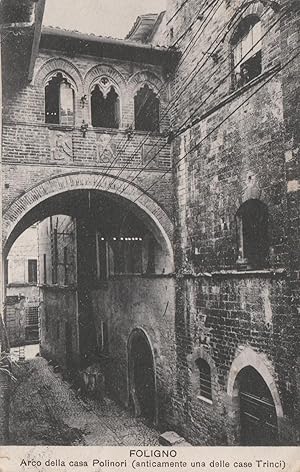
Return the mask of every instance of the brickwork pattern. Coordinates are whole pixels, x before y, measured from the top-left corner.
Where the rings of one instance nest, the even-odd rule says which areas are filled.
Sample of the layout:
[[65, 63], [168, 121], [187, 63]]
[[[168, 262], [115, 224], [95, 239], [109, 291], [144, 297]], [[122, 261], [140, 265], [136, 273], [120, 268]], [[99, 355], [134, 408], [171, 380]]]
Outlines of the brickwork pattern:
[[[176, 129], [190, 117], [188, 123], [199, 117], [198, 122], [173, 142], [172, 150], [177, 208], [176, 248], [175, 252], [178, 277], [176, 309], [177, 391], [174, 400], [175, 423], [178, 431], [194, 444], [220, 445], [239, 444], [239, 424], [232, 421], [230, 415], [233, 400], [226, 395], [230, 370], [240, 351], [249, 346], [257, 353], [261, 353], [264, 364], [272, 379], [285, 417], [278, 419], [279, 443], [296, 443], [298, 439], [296, 377], [295, 369], [297, 328], [295, 291], [299, 262], [295, 252], [298, 242], [297, 191], [287, 194], [285, 153], [287, 141], [294, 144], [289, 149], [290, 189], [297, 189], [295, 165], [298, 142], [295, 132], [297, 119], [290, 108], [297, 98], [299, 62], [295, 61], [287, 70], [268, 80], [268, 72], [289, 58], [287, 43], [294, 48], [298, 40], [295, 12], [280, 23], [280, 14], [265, 8], [258, 2], [242, 12], [241, 19], [253, 13], [261, 17], [263, 38], [262, 43], [262, 74], [244, 88], [233, 90], [231, 69], [230, 44], [232, 31], [228, 32], [217, 50], [217, 59], [205, 54], [209, 45], [229, 20], [240, 2], [223, 2], [190, 51], [182, 66], [177, 69], [171, 87], [173, 97], [180, 92], [191, 76], [198, 61], [201, 69], [171, 109], [172, 126]], [[238, 247], [236, 214], [242, 203], [250, 199], [259, 199], [267, 205], [269, 216], [269, 232], [270, 248], [268, 263], [262, 272], [242, 273], [237, 270]], [[211, 358], [214, 401], [210, 404], [198, 398], [194, 353], [200, 350], [203, 357]], [[204, 9], [205, 2], [195, 0], [184, 5], [181, 11], [169, 24], [175, 42], [195, 18], [195, 13]], [[200, 19], [178, 44], [184, 51], [200, 24]], [[179, 6], [178, 2], [170, 1], [166, 17], [170, 19]], [[293, 257], [292, 275], [290, 271], [290, 257]], [[294, 136], [286, 135], [286, 125]], [[188, 153], [183, 160], [183, 145]], [[203, 142], [191, 151], [199, 141]]]

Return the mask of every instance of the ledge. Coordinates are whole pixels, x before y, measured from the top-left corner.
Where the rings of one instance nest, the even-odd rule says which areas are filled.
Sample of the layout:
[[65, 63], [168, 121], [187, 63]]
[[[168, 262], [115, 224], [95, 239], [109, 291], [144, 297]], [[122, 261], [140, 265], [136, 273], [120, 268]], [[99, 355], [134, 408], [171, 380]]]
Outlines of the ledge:
[[[69, 131], [74, 131], [76, 128], [74, 124], [74, 126], [68, 125], [57, 124], [43, 123], [43, 126], [46, 127], [51, 130]], [[35, 126], [34, 124], [33, 126]], [[79, 127], [78, 129], [80, 129]]]
[[[37, 128], [47, 128], [51, 130], [70, 131], [78, 131], [82, 132], [81, 126], [76, 125], [72, 125], [53, 124], [42, 122], [15, 121], [7, 120], [3, 119], [3, 126], [25, 126]], [[129, 131], [125, 128], [115, 128], [95, 127], [88, 123], [88, 127], [85, 133], [93, 132], [97, 134], [110, 134], [114, 135], [121, 134], [127, 135]], [[166, 139], [166, 134], [163, 132], [154, 132], [142, 131], [133, 129], [131, 132], [133, 136], [146, 136], [150, 133], [150, 137], [164, 139]]]
[[165, 274], [164, 273], [158, 274], [149, 274], [145, 273], [141, 274], [133, 274], [135, 273], [129, 274], [119, 274], [111, 275], [108, 279], [107, 281], [118, 279], [131, 278], [155, 279], [156, 278], [170, 278], [175, 277], [175, 273], [171, 273]]
[[206, 403], [210, 405], [213, 405], [213, 401], [201, 395], [199, 395], [198, 394], [197, 399]]
[[240, 278], [255, 277], [274, 277], [287, 276], [287, 270], [283, 268], [276, 269], [272, 269], [250, 270], [237, 270], [233, 269], [223, 270], [208, 272], [195, 273], [191, 273], [181, 274], [185, 278], [202, 278], [225, 277], [236, 277]]
[[20, 282], [21, 283], [15, 282], [10, 282], [12, 283], [8, 283], [6, 287], [9, 288], [21, 288], [34, 287], [38, 287], [38, 286], [37, 282], [33, 283], [25, 282], [24, 283]]
[[39, 287], [39, 288], [47, 290], [51, 290], [70, 291], [76, 291], [77, 289], [77, 285], [68, 285], [70, 286], [63, 285], [53, 284], [55, 285], [42, 284], [37, 286]]

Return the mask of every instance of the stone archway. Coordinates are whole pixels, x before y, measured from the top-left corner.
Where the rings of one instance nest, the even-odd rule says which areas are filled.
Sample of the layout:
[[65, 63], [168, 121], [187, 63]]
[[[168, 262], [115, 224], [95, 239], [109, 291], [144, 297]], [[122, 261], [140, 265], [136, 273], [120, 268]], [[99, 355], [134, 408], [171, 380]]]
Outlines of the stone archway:
[[253, 367], [249, 366], [242, 369], [238, 375], [237, 381], [239, 385], [239, 393], [240, 443], [244, 446], [273, 446], [278, 444], [278, 424], [276, 411], [272, 395], [266, 383], [261, 375]]
[[14, 201], [10, 205], [3, 213], [2, 226], [3, 246], [7, 253], [13, 242], [26, 228], [18, 228], [23, 218], [34, 208], [46, 200], [56, 195], [75, 190], [97, 190], [101, 192], [106, 192], [113, 197], [124, 199], [131, 207], [131, 209], [140, 212], [139, 216], [147, 220], [148, 225], [156, 236], [159, 242], [165, 246], [171, 261], [168, 271], [172, 273], [173, 267], [173, 251], [171, 243], [173, 236], [173, 225], [168, 215], [155, 200], [145, 193], [137, 186], [130, 184], [125, 180], [116, 179], [112, 176], [93, 172], [78, 172], [60, 175], [41, 182], [28, 190]]
[[280, 441], [280, 429], [281, 421], [283, 418], [283, 411], [278, 391], [272, 373], [272, 369], [268, 360], [264, 354], [255, 352], [252, 348], [246, 347], [234, 360], [231, 366], [228, 378], [227, 388], [228, 410], [228, 414], [230, 425], [231, 439], [232, 445], [240, 444], [241, 438], [240, 409], [240, 389], [242, 385], [242, 377], [244, 372], [249, 368], [255, 371], [258, 377], [264, 385], [264, 390], [269, 392], [269, 401], [274, 407], [274, 414], [277, 416], [279, 441]]
[[133, 407], [135, 415], [144, 417], [147, 420], [152, 423], [156, 423], [157, 419], [156, 383], [155, 362], [151, 343], [145, 331], [141, 328], [137, 328], [132, 331], [128, 341], [129, 395], [129, 402]]

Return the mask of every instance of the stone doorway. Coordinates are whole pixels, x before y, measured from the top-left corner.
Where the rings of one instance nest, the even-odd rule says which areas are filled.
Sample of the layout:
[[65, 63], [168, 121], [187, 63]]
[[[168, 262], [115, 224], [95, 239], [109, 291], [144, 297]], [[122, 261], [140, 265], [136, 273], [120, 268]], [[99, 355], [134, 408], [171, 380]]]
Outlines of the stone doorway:
[[243, 369], [238, 376], [239, 386], [240, 422], [240, 441], [242, 446], [273, 446], [278, 444], [278, 431], [276, 409], [270, 390], [262, 377], [254, 368], [249, 366]]
[[155, 374], [154, 362], [153, 355], [149, 340], [143, 330], [137, 329], [132, 334], [129, 341], [129, 371], [130, 393], [130, 402], [134, 410], [135, 415], [143, 417], [151, 423], [156, 423], [156, 397]]

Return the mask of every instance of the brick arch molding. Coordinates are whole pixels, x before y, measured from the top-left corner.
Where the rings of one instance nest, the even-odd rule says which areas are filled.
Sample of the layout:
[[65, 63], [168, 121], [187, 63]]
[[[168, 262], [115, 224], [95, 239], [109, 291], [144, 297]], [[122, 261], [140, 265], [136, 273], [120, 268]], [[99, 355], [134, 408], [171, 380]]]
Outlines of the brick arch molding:
[[263, 10], [263, 6], [261, 3], [257, 2], [250, 5], [243, 11], [239, 20], [236, 26], [233, 30], [229, 36], [229, 43], [232, 43], [237, 30], [237, 28], [242, 21], [246, 18], [250, 16], [256, 16], [260, 19], [262, 15]]
[[234, 360], [231, 366], [228, 378], [227, 389], [227, 396], [233, 401], [238, 394], [237, 382], [236, 382], [238, 375], [244, 367], [252, 367], [261, 375], [268, 387], [272, 396], [278, 418], [283, 418], [283, 411], [280, 399], [276, 385], [268, 364], [269, 363], [265, 355], [261, 353], [259, 354], [249, 347], [246, 347]]
[[129, 202], [133, 202], [138, 197], [140, 199], [134, 204], [147, 215], [152, 227], [156, 230], [163, 239], [165, 243], [171, 258], [173, 262], [173, 251], [171, 243], [173, 232], [173, 225], [169, 217], [159, 204], [148, 195], [142, 192], [142, 189], [121, 179], [115, 180], [114, 176], [105, 175], [98, 173], [84, 173], [80, 172], [61, 175], [42, 182], [27, 191], [13, 202], [4, 212], [2, 222], [3, 248], [7, 243], [8, 239], [17, 225], [27, 213], [39, 204], [51, 197], [68, 191], [84, 189], [105, 191], [117, 196], [122, 192], [122, 197]]
[[74, 82], [79, 92], [83, 94], [83, 79], [81, 74], [78, 68], [74, 64], [67, 60], [62, 58], [51, 58], [42, 64], [36, 73], [33, 82], [36, 86], [42, 87], [45, 81], [49, 75], [56, 71], [61, 71], [66, 73]]
[[86, 74], [84, 79], [85, 89], [88, 93], [92, 85], [97, 79], [103, 76], [106, 76], [112, 79], [118, 86], [122, 93], [124, 93], [126, 86], [126, 81], [123, 75], [115, 68], [109, 65], [105, 64], [98, 64], [90, 69]]
[[163, 87], [163, 83], [159, 77], [155, 74], [151, 72], [147, 71], [136, 72], [129, 80], [128, 83], [129, 90], [132, 98], [142, 86], [146, 84], [153, 89], [153, 91], [159, 95], [163, 95], [163, 90], [161, 90]]

